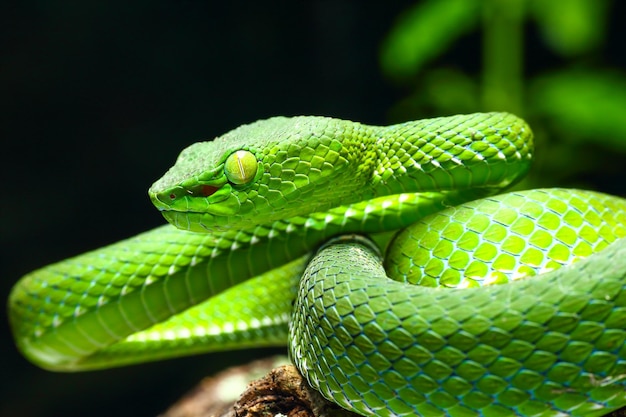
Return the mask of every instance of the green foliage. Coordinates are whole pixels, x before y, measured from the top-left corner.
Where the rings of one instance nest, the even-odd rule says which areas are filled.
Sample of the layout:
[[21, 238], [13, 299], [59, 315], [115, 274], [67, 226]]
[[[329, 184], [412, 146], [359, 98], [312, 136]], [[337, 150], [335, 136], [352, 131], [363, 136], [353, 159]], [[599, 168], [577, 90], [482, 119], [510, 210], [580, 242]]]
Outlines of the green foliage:
[[605, 24], [608, 2], [604, 0], [563, 0], [557, 1], [535, 0], [530, 3], [530, 10], [542, 33], [544, 41], [556, 52], [564, 56], [576, 56], [591, 51], [601, 45], [605, 34]]
[[404, 91], [404, 95], [389, 112], [392, 121], [437, 115], [497, 110], [510, 111], [524, 116], [534, 129], [537, 139], [537, 162], [524, 187], [555, 186], [581, 186], [626, 195], [626, 182], [620, 180], [626, 160], [626, 74], [623, 69], [611, 67], [606, 61], [608, 22], [614, 4], [608, 0], [426, 0], [419, 2], [400, 16], [382, 44], [380, 59], [382, 70], [386, 77]]
[[550, 119], [562, 134], [568, 136], [572, 142], [599, 142], [599, 144], [620, 152], [626, 152], [626, 77], [622, 74], [611, 72], [594, 73], [579, 71], [560, 71], [560, 72], [536, 78], [531, 85], [532, 108], [538, 113]]
[[387, 38], [382, 49], [381, 59], [384, 70], [393, 77], [404, 77], [414, 73], [429, 61], [437, 56], [460, 36], [475, 28], [478, 19], [479, 5], [478, 0], [441, 0], [421, 2], [401, 16]]

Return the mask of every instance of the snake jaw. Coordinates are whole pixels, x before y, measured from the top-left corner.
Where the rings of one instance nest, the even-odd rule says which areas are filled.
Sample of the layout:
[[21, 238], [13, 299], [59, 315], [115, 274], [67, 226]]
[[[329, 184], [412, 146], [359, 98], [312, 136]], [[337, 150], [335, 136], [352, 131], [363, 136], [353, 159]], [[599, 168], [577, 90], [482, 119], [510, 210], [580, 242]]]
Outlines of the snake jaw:
[[230, 191], [223, 183], [209, 182], [211, 183], [200, 183], [190, 186], [179, 185], [159, 191], [150, 190], [149, 195], [151, 200], [155, 207], [161, 211], [178, 211], [182, 212], [206, 210], [206, 206], [219, 203], [227, 199]]
[[[255, 191], [237, 189], [238, 187], [229, 183], [217, 184], [197, 184], [192, 187], [177, 186], [160, 192], [150, 192], [150, 197], [154, 205], [168, 222], [180, 229], [203, 233], [225, 230], [231, 228], [233, 223], [237, 225], [236, 228], [241, 228], [241, 222], [236, 221], [255, 208], [249, 201], [249, 192], [255, 195]], [[244, 222], [248, 227], [248, 222]]]

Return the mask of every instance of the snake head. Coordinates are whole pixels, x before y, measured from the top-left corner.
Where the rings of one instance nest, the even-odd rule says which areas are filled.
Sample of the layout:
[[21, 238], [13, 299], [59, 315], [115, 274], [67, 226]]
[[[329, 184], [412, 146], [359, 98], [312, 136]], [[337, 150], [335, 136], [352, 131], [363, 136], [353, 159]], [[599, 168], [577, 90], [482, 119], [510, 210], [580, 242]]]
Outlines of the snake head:
[[309, 198], [315, 189], [333, 188], [333, 180], [347, 166], [348, 161], [340, 155], [342, 145], [324, 126], [334, 126], [328, 118], [276, 117], [240, 127], [212, 141], [196, 143], [183, 150], [172, 168], [149, 189], [150, 199], [167, 220], [178, 228], [199, 232], [209, 232], [218, 230], [247, 228], [277, 220], [305, 214], [321, 207]]
[[252, 151], [239, 149], [231, 153], [225, 158], [216, 158], [210, 142], [201, 142], [186, 148], [179, 156], [175, 164], [159, 181], [155, 182], [149, 191], [152, 202], [158, 208], [169, 222], [180, 228], [198, 231], [196, 226], [203, 224], [202, 218], [213, 219], [213, 221], [226, 220], [240, 210], [242, 205], [237, 196], [237, 190], [244, 194], [250, 183], [257, 179], [259, 172], [257, 158]]

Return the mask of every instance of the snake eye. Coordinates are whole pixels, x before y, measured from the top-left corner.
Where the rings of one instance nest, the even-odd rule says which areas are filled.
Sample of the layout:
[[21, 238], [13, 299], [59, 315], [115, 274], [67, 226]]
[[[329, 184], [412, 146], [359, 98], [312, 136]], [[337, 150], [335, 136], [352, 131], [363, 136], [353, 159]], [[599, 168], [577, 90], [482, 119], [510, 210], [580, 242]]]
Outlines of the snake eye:
[[230, 182], [236, 185], [246, 184], [253, 180], [257, 172], [258, 162], [253, 153], [245, 150], [239, 150], [228, 156], [224, 164], [225, 175]]

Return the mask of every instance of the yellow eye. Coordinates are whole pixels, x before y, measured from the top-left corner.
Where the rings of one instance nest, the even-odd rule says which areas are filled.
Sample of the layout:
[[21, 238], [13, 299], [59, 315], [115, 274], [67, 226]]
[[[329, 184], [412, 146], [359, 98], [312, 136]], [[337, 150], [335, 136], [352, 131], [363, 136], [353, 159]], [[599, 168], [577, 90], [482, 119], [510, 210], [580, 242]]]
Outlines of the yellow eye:
[[258, 162], [255, 156], [251, 152], [244, 150], [239, 150], [230, 155], [226, 160], [224, 164], [225, 175], [230, 182], [237, 185], [240, 185], [248, 183], [253, 180], [256, 174], [258, 166]]

